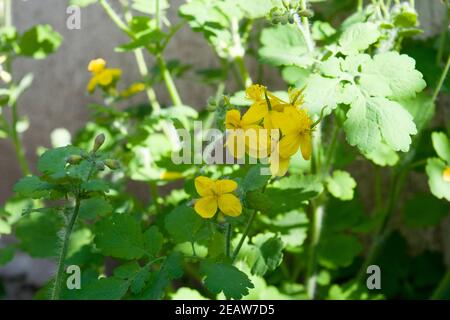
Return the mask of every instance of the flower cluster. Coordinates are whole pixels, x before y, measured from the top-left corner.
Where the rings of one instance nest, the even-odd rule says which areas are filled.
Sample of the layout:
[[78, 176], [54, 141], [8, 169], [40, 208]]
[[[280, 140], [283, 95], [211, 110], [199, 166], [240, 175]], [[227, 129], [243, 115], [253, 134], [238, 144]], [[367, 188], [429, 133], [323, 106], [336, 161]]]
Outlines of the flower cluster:
[[313, 122], [306, 111], [302, 106], [304, 101], [302, 91], [298, 89], [289, 89], [289, 102], [284, 101], [276, 96], [261, 85], [252, 85], [246, 89], [246, 97], [253, 102], [249, 108], [242, 117], [239, 111], [235, 109], [227, 111], [225, 122], [227, 133], [226, 147], [237, 158], [243, 157], [246, 153], [253, 158], [269, 158], [272, 176], [282, 176], [286, 174], [291, 157], [300, 149], [304, 160], [310, 160], [312, 151], [312, 143], [311, 138], [313, 127]]
[[146, 88], [145, 84], [140, 82], [132, 84], [132, 85], [121, 92], [117, 94], [116, 85], [120, 79], [122, 74], [122, 70], [118, 68], [106, 68], [107, 62], [101, 58], [90, 61], [88, 67], [88, 71], [91, 72], [92, 76], [88, 84], [87, 89], [89, 93], [93, 93], [97, 87], [99, 87], [110, 96], [115, 97], [127, 98], [136, 94], [142, 91]]

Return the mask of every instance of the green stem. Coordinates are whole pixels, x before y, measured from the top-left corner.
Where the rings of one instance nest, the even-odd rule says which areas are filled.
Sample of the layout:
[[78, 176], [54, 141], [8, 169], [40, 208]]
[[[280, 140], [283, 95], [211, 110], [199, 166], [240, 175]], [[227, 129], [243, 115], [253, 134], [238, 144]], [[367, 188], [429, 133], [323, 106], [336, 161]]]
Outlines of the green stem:
[[[141, 48], [134, 50], [135, 57], [138, 67], [139, 72], [142, 78], [144, 79], [148, 78], [149, 74], [149, 70], [145, 61], [143, 53]], [[147, 97], [151, 106], [156, 114], [160, 113], [161, 107], [157, 99], [155, 91], [152, 87], [147, 87], [146, 90]], [[128, 1], [122, 2], [123, 7], [125, 12], [125, 18], [128, 24], [129, 24], [133, 17], [133, 16], [130, 10]]]
[[337, 125], [335, 125], [331, 138], [331, 142], [326, 155], [326, 167], [329, 168], [330, 168], [333, 163], [335, 153], [337, 145], [338, 137], [339, 139], [340, 127]]
[[379, 213], [383, 215], [381, 218], [381, 222], [377, 228], [375, 232], [374, 239], [373, 241], [367, 257], [360, 270], [357, 276], [357, 282], [361, 282], [366, 273], [367, 267], [371, 265], [377, 257], [385, 241], [390, 233], [387, 228], [390, 218], [395, 210], [407, 173], [407, 169], [402, 169], [397, 173], [393, 176], [391, 185], [387, 207], [384, 211]]
[[231, 223], [227, 223], [226, 230], [226, 240], [225, 249], [226, 255], [227, 257], [231, 257], [231, 238], [232, 232]]
[[51, 298], [53, 300], [59, 300], [60, 296], [61, 286], [62, 288], [63, 275], [65, 268], [65, 262], [69, 244], [70, 239], [74, 226], [78, 216], [80, 207], [81, 199], [79, 193], [76, 196], [76, 201], [74, 209], [69, 222], [66, 228], [65, 232], [61, 251], [58, 262], [56, 275]]
[[4, 4], [4, 26], [7, 27], [12, 26], [12, 0], [3, 0]]
[[19, 119], [17, 109], [17, 105], [15, 102], [11, 107], [12, 119], [12, 123], [10, 127], [11, 131], [10, 132], [16, 155], [23, 175], [27, 176], [30, 172], [29, 166], [25, 156], [25, 153], [21, 137], [17, 131], [17, 127]]
[[306, 276], [306, 285], [308, 297], [311, 299], [315, 299], [317, 286], [317, 275], [316, 271], [317, 267], [317, 246], [318, 246], [321, 234], [323, 218], [324, 214], [324, 207], [321, 205], [316, 207], [315, 202], [311, 201], [312, 215], [312, 225], [310, 229], [310, 243], [308, 255], [308, 260]]
[[436, 289], [432, 295], [430, 299], [433, 300], [437, 300], [444, 299], [447, 294], [450, 294], [450, 268], [449, 268], [441, 281]]
[[377, 211], [381, 206], [382, 204], [382, 180], [380, 167], [374, 165], [374, 185], [375, 203], [375, 207]]
[[436, 87], [432, 97], [432, 101], [435, 102], [441, 90], [447, 76], [450, 66], [450, 55], [449, 55], [444, 69], [442, 73], [439, 81], [437, 87]]
[[244, 84], [245, 88], [246, 88], [252, 85], [253, 82], [247, 69], [245, 65], [245, 63], [243, 57], [239, 56], [235, 58], [235, 62], [237, 66]]
[[177, 89], [172, 77], [167, 67], [164, 57], [160, 54], [161, 55], [157, 55], [156, 59], [161, 73], [167, 89], [172, 101], [173, 105], [176, 106], [183, 105], [183, 104]]
[[[310, 53], [314, 51], [314, 46], [315, 48], [314, 42], [312, 38], [309, 23], [309, 19], [306, 17], [301, 17], [297, 14], [294, 14], [294, 20], [296, 23], [300, 31], [301, 32], [307, 46], [308, 50]], [[300, 6], [301, 10], [307, 10], [307, 1], [305, 0], [300, 0]]]
[[232, 263], [234, 263], [234, 262], [237, 257], [246, 238], [250, 230], [252, 224], [256, 216], [257, 212], [256, 210], [253, 210], [247, 223], [246, 227], [242, 236], [238, 244], [233, 253], [232, 258]]
[[119, 16], [109, 4], [106, 0], [99, 0], [100, 4], [111, 19], [119, 28], [120, 29], [132, 38], [134, 38], [134, 36], [129, 28], [126, 23], [122, 21], [122, 20]]
[[357, 8], [358, 12], [361, 12], [363, 9], [363, 0], [358, 0]]

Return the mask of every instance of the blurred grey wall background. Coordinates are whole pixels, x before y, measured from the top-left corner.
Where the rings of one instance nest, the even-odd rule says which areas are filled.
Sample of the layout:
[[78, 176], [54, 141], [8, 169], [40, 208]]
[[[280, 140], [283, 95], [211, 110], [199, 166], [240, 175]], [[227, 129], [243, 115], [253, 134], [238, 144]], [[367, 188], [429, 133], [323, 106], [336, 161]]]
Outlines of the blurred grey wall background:
[[[13, 12], [15, 24], [22, 31], [38, 23], [51, 24], [63, 37], [64, 41], [57, 53], [44, 60], [39, 61], [28, 59], [17, 60], [14, 66], [14, 76], [18, 79], [30, 72], [34, 74], [34, 82], [19, 102], [20, 114], [29, 116], [30, 128], [24, 135], [28, 158], [33, 164], [36, 159], [35, 149], [39, 146], [50, 146], [50, 133], [56, 128], [66, 128], [73, 134], [79, 129], [90, 116], [86, 107], [88, 103], [101, 101], [99, 96], [88, 96], [85, 89], [90, 76], [86, 69], [88, 62], [92, 59], [99, 57], [105, 58], [110, 66], [123, 68], [124, 84], [140, 79], [133, 54], [115, 53], [113, 49], [119, 44], [126, 43], [127, 39], [116, 27], [97, 4], [81, 11], [81, 30], [68, 30], [66, 26], [68, 0], [13, 0], [14, 8]], [[32, 291], [23, 289], [23, 284], [41, 286], [52, 274], [53, 264], [46, 260], [32, 259], [21, 253], [5, 268], [0, 272], [2, 276], [12, 279], [8, 286], [12, 298], [31, 298]], [[174, 39], [167, 51], [167, 59], [177, 58], [198, 68], [207, 68], [215, 65], [217, 61], [212, 51], [207, 45], [200, 34], [193, 33], [188, 26], [184, 26]], [[19, 170], [12, 146], [7, 140], [0, 140], [0, 206], [12, 193], [12, 186], [20, 176]], [[446, 219], [438, 229], [412, 233], [408, 238], [418, 249], [423, 247], [441, 249], [446, 252], [447, 263], [450, 263], [450, 219]], [[181, 80], [175, 80], [185, 103], [199, 109], [205, 106], [207, 98], [214, 93], [212, 89], [196, 82], [194, 73], [190, 73]], [[425, 36], [437, 33], [442, 29], [442, 7], [439, 0], [416, 0], [416, 5], [420, 13], [422, 27], [425, 29]], [[179, 20], [177, 10], [183, 0], [169, 0], [171, 7], [169, 11], [170, 19], [175, 22]], [[162, 104], [171, 104], [164, 87], [156, 87], [158, 97]], [[250, 67], [251, 71], [256, 69], [254, 63]], [[282, 83], [275, 79], [273, 85], [278, 82], [281, 88]], [[15, 286], [15, 279], [21, 279]], [[110, 0], [111, 5], [118, 0]], [[146, 96], [141, 96], [143, 102]]]

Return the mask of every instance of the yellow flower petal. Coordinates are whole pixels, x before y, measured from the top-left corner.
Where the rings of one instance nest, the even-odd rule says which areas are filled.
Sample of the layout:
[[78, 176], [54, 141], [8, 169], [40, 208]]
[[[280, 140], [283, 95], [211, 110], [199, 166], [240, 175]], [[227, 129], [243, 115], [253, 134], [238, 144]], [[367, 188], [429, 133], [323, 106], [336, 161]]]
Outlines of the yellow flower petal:
[[237, 189], [238, 186], [236, 182], [233, 180], [223, 179], [225, 180], [219, 180], [215, 182], [216, 184], [216, 188], [218, 196], [219, 195], [232, 192]]
[[241, 121], [243, 125], [248, 125], [253, 124], [258, 122], [262, 119], [267, 115], [269, 110], [267, 105], [265, 101], [261, 101], [259, 102], [255, 102], [247, 111], [243, 116]]
[[97, 76], [93, 76], [90, 80], [87, 86], [87, 89], [89, 93], [92, 93], [95, 89], [98, 83], [98, 79]]
[[228, 110], [226, 114], [225, 125], [227, 129], [236, 129], [241, 127], [240, 122], [241, 124], [241, 116], [239, 111], [235, 109], [233, 110]]
[[242, 212], [242, 206], [239, 199], [235, 196], [235, 195], [227, 193], [229, 194], [224, 194], [219, 197], [218, 200], [218, 205], [220, 210], [226, 215], [230, 216], [235, 217], [239, 216]]
[[212, 196], [216, 190], [215, 187], [215, 182], [211, 179], [207, 177], [203, 176], [200, 176], [195, 178], [194, 184], [198, 194], [203, 197], [210, 196]]
[[272, 176], [276, 176], [280, 177], [284, 176], [287, 172], [289, 166], [290, 158], [284, 158], [272, 157], [271, 160], [270, 164], [270, 168]]
[[444, 181], [446, 182], [450, 182], [450, 166], [447, 166], [443, 172], [443, 175], [442, 176]]
[[285, 108], [284, 112], [274, 112], [271, 116], [271, 122], [273, 127], [275, 128], [279, 128], [284, 135], [294, 134], [298, 132], [299, 128], [298, 124], [294, 122], [293, 116], [293, 112], [295, 112], [295, 110], [291, 110], [294, 108], [286, 107], [288, 108]]
[[181, 172], [177, 172], [165, 171], [160, 174], [160, 179], [165, 180], [175, 180], [183, 178], [183, 174]]
[[307, 133], [301, 134], [300, 137], [300, 144], [302, 155], [305, 160], [310, 160], [312, 152], [312, 140], [311, 135], [308, 131]]
[[103, 59], [99, 58], [91, 61], [90, 62], [88, 66], [88, 71], [93, 73], [96, 74], [100, 73], [101, 72], [105, 69], [106, 65], [106, 61]]
[[107, 70], [104, 71], [97, 75], [98, 81], [98, 83], [102, 86], [107, 86], [112, 83], [113, 79], [113, 74]]
[[240, 159], [245, 156], [246, 145], [245, 144], [245, 137], [244, 130], [242, 129], [235, 130], [233, 129], [228, 129], [227, 132], [227, 137], [225, 145], [230, 153], [237, 159]]
[[218, 204], [216, 198], [212, 196], [207, 196], [209, 197], [203, 197], [197, 200], [194, 207], [195, 210], [201, 217], [206, 218], [212, 218], [215, 214], [217, 211]]
[[301, 141], [301, 136], [297, 134], [293, 134], [291, 135], [287, 135], [283, 137], [279, 143], [279, 153], [282, 158], [288, 158], [293, 155], [297, 152], [301, 144], [302, 140]]

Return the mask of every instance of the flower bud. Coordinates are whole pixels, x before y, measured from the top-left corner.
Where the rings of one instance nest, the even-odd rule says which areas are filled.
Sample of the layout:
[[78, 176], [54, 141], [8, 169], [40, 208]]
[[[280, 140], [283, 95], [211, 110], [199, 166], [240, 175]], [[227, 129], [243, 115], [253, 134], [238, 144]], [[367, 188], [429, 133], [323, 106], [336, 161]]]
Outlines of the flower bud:
[[100, 162], [96, 163], [96, 169], [100, 171], [104, 171], [105, 169], [105, 164], [103, 162]]
[[66, 163], [73, 165], [79, 164], [82, 160], [83, 159], [82, 156], [78, 155], [72, 155], [66, 158]]
[[95, 139], [93, 150], [92, 150], [94, 154], [104, 143], [105, 141], [105, 135], [103, 133], [98, 135], [97, 136]]
[[116, 160], [112, 159], [106, 159], [104, 162], [104, 163], [109, 169], [114, 170], [119, 169], [120, 167], [120, 162]]

